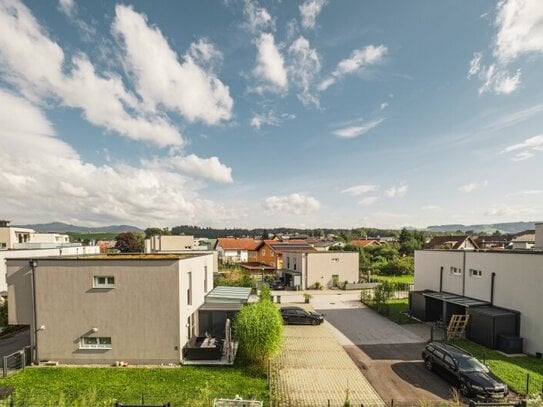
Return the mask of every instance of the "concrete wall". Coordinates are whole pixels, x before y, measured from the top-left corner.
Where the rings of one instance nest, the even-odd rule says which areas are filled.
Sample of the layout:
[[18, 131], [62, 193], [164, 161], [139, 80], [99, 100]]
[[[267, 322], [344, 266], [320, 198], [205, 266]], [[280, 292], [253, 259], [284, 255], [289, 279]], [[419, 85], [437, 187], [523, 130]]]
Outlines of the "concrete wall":
[[[543, 352], [543, 320], [540, 313], [543, 308], [543, 297], [540, 292], [543, 285], [543, 254], [536, 253], [490, 252], [466, 252], [465, 269], [460, 279], [465, 278], [465, 296], [486, 301], [491, 301], [491, 275], [495, 272], [494, 301], [495, 306], [516, 310], [521, 313], [521, 327], [520, 334], [524, 339], [524, 350], [529, 353]], [[457, 266], [463, 262], [463, 252], [433, 251], [416, 251], [415, 256], [415, 290], [428, 289], [439, 291], [439, 269], [442, 265], [445, 271], [452, 266]], [[450, 292], [462, 295], [461, 285], [451, 282], [454, 278], [444, 271], [444, 291]], [[470, 269], [481, 271], [481, 275], [470, 275]]]
[[156, 235], [150, 238], [150, 252], [171, 252], [187, 250], [193, 250], [195, 247], [194, 236], [189, 236]]
[[[36, 286], [37, 326], [45, 325], [46, 329], [38, 332], [38, 356], [40, 360], [57, 360], [63, 363], [85, 364], [90, 363], [112, 363], [119, 360], [134, 364], [177, 363], [181, 357], [181, 350], [188, 338], [187, 319], [204, 301], [204, 273], [207, 269], [207, 292], [213, 288], [213, 275], [214, 259], [212, 253], [180, 259], [39, 259], [35, 274]], [[10, 301], [9, 314], [10, 323], [31, 324], [32, 308], [28, 260], [8, 260], [8, 289]], [[111, 349], [79, 349], [81, 336], [111, 337], [112, 343]], [[114, 276], [115, 288], [93, 288], [93, 276]], [[187, 304], [188, 272], [192, 274], [192, 305]], [[95, 333], [91, 332], [93, 327], [99, 330]]]
[[0, 291], [7, 291], [6, 272], [6, 259], [27, 258], [37, 257], [60, 256], [86, 255], [93, 254], [99, 254], [100, 250], [99, 246], [81, 246], [77, 247], [65, 247], [59, 248], [39, 249], [17, 250], [0, 251]]

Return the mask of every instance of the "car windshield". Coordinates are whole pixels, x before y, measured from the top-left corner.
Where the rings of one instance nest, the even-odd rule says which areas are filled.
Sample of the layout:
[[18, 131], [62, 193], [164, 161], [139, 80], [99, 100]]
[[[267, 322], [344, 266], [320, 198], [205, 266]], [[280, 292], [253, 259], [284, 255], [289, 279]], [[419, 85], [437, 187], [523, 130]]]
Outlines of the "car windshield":
[[476, 359], [477, 358], [470, 357], [460, 358], [456, 359], [459, 370], [465, 372], [488, 372], [488, 368]]

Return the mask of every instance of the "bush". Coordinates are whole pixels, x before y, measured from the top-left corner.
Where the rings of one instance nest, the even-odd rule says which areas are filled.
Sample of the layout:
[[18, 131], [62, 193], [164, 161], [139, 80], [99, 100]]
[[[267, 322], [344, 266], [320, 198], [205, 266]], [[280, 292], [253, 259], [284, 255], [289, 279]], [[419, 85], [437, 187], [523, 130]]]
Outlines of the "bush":
[[0, 306], [0, 327], [6, 327], [8, 324], [8, 304], [7, 300], [2, 304]]
[[260, 368], [265, 368], [267, 360], [278, 352], [281, 346], [283, 329], [283, 321], [279, 310], [275, 307], [271, 301], [264, 300], [246, 306], [241, 309], [235, 321], [235, 328], [236, 338], [239, 342], [239, 349], [241, 354], [253, 367]]
[[268, 284], [263, 284], [260, 295], [260, 301], [272, 301], [272, 298], [270, 288]]
[[397, 257], [390, 261], [381, 268], [380, 274], [385, 275], [414, 275], [414, 261], [413, 257]]

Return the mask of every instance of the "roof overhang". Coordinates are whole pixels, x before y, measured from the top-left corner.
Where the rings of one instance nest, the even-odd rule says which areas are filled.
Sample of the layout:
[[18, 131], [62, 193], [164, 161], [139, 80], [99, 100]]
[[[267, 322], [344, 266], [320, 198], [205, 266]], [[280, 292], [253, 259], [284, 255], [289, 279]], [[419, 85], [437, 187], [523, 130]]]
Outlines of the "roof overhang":
[[490, 303], [485, 301], [480, 300], [454, 294], [443, 292], [426, 291], [422, 293], [425, 297], [432, 298], [453, 304], [466, 307], [466, 308], [490, 305]]

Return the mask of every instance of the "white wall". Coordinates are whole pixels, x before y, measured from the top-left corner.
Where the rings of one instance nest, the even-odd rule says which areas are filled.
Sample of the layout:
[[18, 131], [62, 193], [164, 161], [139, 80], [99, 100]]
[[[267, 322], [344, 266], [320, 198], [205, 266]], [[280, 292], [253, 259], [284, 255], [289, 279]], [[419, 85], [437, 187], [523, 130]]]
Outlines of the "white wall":
[[[487, 252], [465, 252], [465, 296], [485, 301], [491, 301], [491, 275], [495, 272], [494, 305], [521, 312], [521, 325], [520, 336], [524, 338], [524, 348], [527, 353], [543, 352], [543, 319], [542, 315], [543, 305], [543, 253]], [[457, 267], [462, 264], [464, 252], [438, 251], [415, 251], [415, 290], [428, 289], [439, 291], [439, 268], [443, 266], [444, 291], [462, 295], [461, 283], [455, 282], [455, 278], [461, 281], [464, 275], [457, 277], [447, 273], [451, 266]], [[469, 269], [481, 270], [481, 276], [470, 276]]]
[[246, 250], [225, 250], [221, 248], [221, 257], [223, 262], [248, 262], [248, 251]]
[[6, 259], [10, 259], [34, 257], [41, 257], [66, 256], [80, 255], [99, 254], [101, 249], [97, 246], [81, 246], [79, 247], [65, 247], [53, 249], [18, 250], [0, 251], [0, 291], [7, 291], [6, 274]]
[[535, 244], [534, 248], [538, 250], [543, 250], [543, 223], [536, 223], [535, 228]]

